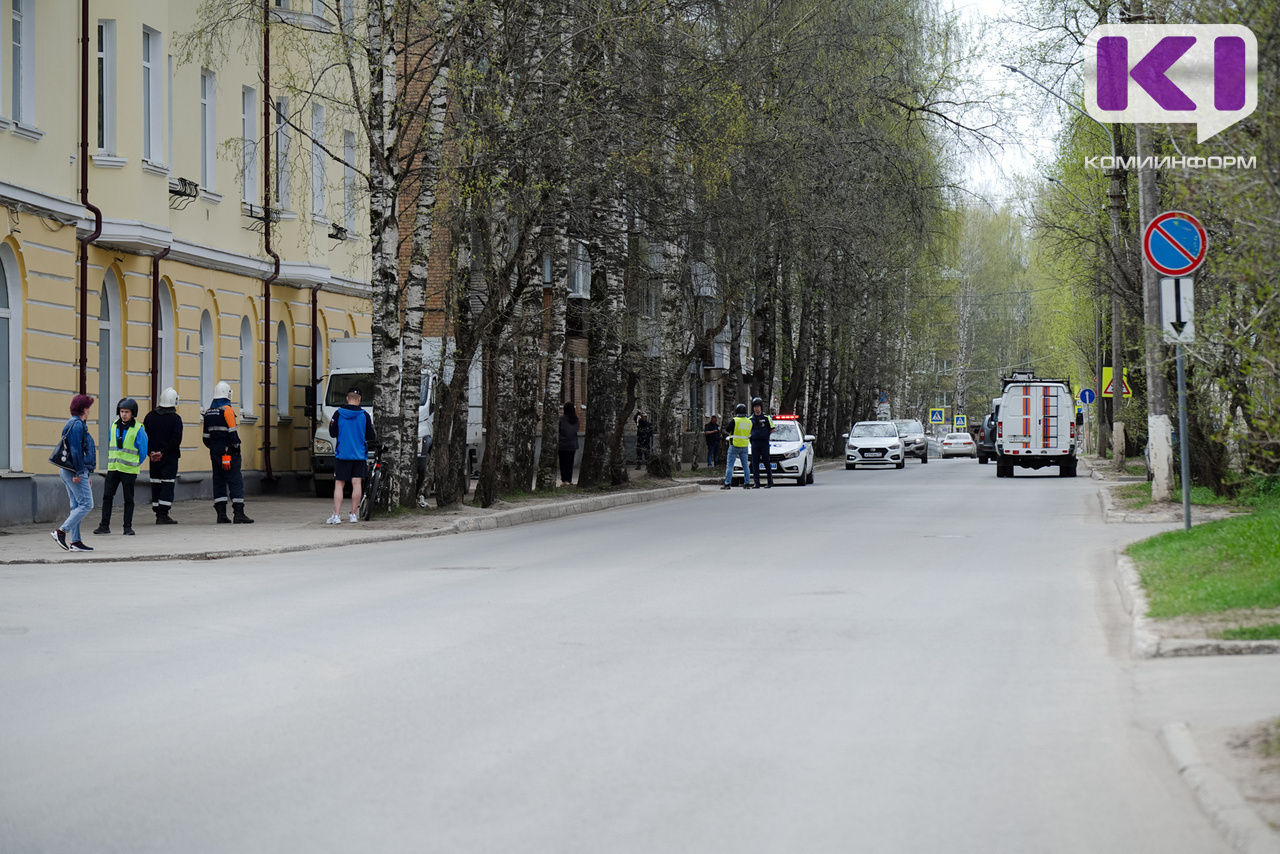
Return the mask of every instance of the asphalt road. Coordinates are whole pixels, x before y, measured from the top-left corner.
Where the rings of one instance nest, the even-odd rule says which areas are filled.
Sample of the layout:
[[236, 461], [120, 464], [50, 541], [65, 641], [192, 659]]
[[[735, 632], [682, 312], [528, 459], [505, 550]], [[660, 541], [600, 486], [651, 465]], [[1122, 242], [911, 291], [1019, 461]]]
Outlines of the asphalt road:
[[971, 460], [933, 461], [899, 470], [819, 472], [814, 486], [721, 492], [511, 529], [420, 541], [221, 562], [0, 568], [0, 852], [414, 852], [554, 854], [814, 852], [1227, 852], [1156, 741], [1159, 714], [1141, 705], [1127, 652], [1128, 626], [1111, 583], [1109, 555], [1118, 538], [1141, 536], [1132, 526], [1103, 526], [1090, 480], [1027, 475], [1004, 481]]

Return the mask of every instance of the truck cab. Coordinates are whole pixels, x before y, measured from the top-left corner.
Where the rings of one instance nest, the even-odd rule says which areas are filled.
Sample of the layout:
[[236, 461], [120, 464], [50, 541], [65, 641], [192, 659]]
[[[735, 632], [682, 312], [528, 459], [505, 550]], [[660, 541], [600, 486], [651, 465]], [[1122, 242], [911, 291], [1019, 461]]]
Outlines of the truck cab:
[[1037, 469], [1049, 466], [1057, 466], [1061, 477], [1075, 477], [1077, 472], [1076, 439], [1076, 425], [1073, 399], [1068, 382], [1064, 380], [1037, 378], [1031, 372], [1016, 372], [1003, 380], [1003, 391], [996, 419], [996, 477], [1013, 477], [1015, 468]]

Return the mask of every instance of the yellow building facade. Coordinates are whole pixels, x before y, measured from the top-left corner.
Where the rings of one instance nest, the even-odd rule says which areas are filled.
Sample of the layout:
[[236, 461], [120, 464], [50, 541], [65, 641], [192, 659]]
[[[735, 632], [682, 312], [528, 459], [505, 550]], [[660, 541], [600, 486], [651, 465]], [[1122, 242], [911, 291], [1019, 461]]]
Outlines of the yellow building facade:
[[[218, 380], [230, 383], [240, 416], [247, 487], [252, 490], [268, 467], [286, 489], [306, 471], [313, 427], [304, 399], [314, 373], [326, 372], [326, 340], [369, 333], [368, 210], [350, 163], [361, 157], [357, 127], [319, 101], [290, 107], [286, 94], [272, 90], [278, 110], [264, 129], [261, 32], [215, 65], [183, 61], [174, 48], [196, 24], [196, 1], [89, 2], [88, 87], [81, 87], [80, 3], [6, 0], [0, 22], [0, 375], [0, 524], [49, 519], [65, 511], [65, 494], [48, 459], [81, 381], [95, 400], [89, 426], [101, 445], [118, 398], [134, 397], [143, 414], [153, 408], [152, 389], [177, 388], [185, 430], [179, 498], [209, 493], [208, 456], [201, 442], [201, 415]], [[321, 28], [328, 26], [319, 5], [294, 12], [284, 0], [272, 0], [275, 16]], [[87, 248], [83, 341], [79, 255], [98, 222], [80, 193], [87, 187], [88, 204], [101, 210], [101, 231]], [[263, 285], [275, 266], [264, 250], [264, 219], [272, 219], [272, 246], [280, 258], [279, 276], [269, 287], [269, 326]], [[82, 188], [81, 109], [87, 106], [88, 180]], [[271, 169], [273, 214], [263, 214], [264, 165]], [[289, 52], [282, 49], [275, 74], [287, 74]], [[263, 163], [269, 133], [271, 163]]]

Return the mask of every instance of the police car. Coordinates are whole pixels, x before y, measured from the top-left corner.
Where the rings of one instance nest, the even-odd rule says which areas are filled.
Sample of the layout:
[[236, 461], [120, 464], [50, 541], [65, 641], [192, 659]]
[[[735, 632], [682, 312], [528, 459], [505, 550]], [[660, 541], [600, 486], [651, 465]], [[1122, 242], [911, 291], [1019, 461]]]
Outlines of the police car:
[[[776, 415], [771, 417], [775, 426], [770, 438], [770, 465], [775, 479], [792, 477], [798, 485], [812, 484], [814, 480], [814, 468], [815, 458], [813, 445], [815, 436], [805, 435], [795, 415]], [[742, 467], [740, 462], [735, 458], [733, 478], [736, 482], [742, 480]], [[761, 477], [766, 478], [762, 467]]]

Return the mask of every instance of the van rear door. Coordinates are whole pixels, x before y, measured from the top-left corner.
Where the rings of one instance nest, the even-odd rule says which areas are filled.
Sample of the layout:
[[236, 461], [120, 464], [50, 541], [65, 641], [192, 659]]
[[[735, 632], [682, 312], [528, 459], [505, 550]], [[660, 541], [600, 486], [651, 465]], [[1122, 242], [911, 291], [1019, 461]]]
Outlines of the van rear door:
[[1061, 387], [1054, 384], [1033, 384], [1029, 383], [1008, 387], [1000, 416], [1005, 428], [1003, 440], [1006, 445], [1016, 445], [1018, 450], [1031, 451], [1041, 451], [1065, 448], [1068, 443], [1064, 418], [1069, 416], [1063, 406], [1063, 396]]

